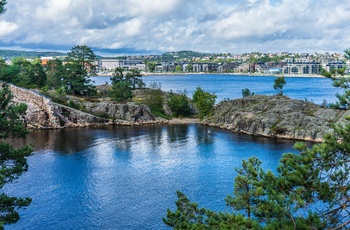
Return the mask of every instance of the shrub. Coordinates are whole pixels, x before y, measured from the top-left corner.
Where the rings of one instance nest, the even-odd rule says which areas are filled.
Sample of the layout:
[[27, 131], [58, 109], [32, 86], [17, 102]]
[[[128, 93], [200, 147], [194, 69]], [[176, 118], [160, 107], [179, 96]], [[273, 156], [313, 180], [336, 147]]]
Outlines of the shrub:
[[184, 92], [179, 94], [174, 93], [171, 91], [170, 90], [169, 97], [168, 105], [171, 109], [174, 117], [185, 116], [189, 115], [190, 113], [190, 108], [187, 96], [186, 95]]
[[243, 89], [242, 90], [242, 97], [246, 97], [249, 96], [254, 95], [254, 92], [252, 92], [247, 88]]

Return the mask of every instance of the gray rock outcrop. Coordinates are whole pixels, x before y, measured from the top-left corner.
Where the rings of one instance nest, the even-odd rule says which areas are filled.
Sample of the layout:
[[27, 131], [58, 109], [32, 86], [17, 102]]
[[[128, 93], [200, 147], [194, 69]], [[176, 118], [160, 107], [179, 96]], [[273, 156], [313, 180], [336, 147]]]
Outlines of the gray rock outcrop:
[[74, 127], [102, 126], [114, 124], [123, 125], [134, 125], [160, 123], [166, 123], [167, 120], [155, 117], [147, 106], [143, 105], [138, 105], [134, 103], [118, 104], [110, 102], [86, 102], [78, 106], [84, 109], [84, 112], [73, 108], [52, 102], [51, 99], [44, 96], [34, 91], [10, 85], [11, 92], [14, 96], [14, 102], [18, 103], [23, 102], [27, 104], [27, 112], [24, 119], [28, 128], [39, 129]]
[[205, 119], [202, 124], [218, 127], [236, 132], [260, 136], [289, 139], [303, 140], [321, 142], [324, 134], [332, 131], [331, 123], [344, 123], [345, 117], [350, 116], [350, 111], [346, 110], [336, 110], [327, 108], [323, 108], [310, 102], [299, 100], [293, 100], [284, 96], [270, 96], [256, 95], [238, 99], [222, 102], [216, 106], [213, 112], [213, 116]]

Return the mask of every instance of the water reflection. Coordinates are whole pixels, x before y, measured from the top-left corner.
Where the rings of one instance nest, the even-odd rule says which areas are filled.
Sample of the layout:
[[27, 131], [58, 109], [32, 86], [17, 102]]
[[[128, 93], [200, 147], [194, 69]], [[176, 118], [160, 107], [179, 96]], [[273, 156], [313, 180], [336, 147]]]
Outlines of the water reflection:
[[20, 221], [8, 229], [31, 229], [33, 225], [38, 229], [62, 229], [66, 228], [77, 229], [165, 229], [161, 219], [165, 214], [167, 208], [173, 208], [176, 198], [175, 190], [182, 190], [191, 198], [203, 206], [216, 210], [226, 211], [224, 199], [232, 190], [235, 173], [234, 168], [240, 166], [242, 160], [252, 156], [259, 156], [265, 169], [275, 169], [282, 152], [292, 151], [292, 141], [276, 140], [237, 134], [202, 125], [155, 125], [153, 126], [131, 127], [112, 126], [105, 128], [97, 128], [31, 131], [25, 142], [30, 143], [35, 142], [35, 153], [29, 159], [29, 171], [20, 177], [18, 183], [7, 185], [6, 190], [15, 195], [34, 198], [30, 207], [22, 212]]
[[187, 140], [188, 136], [188, 125], [169, 125], [168, 132], [168, 138], [170, 142], [176, 142], [178, 141], [183, 142]]
[[212, 144], [214, 140], [214, 133], [212, 133], [212, 130], [213, 128], [206, 126], [201, 126], [200, 128], [196, 129], [196, 140], [198, 145], [203, 144]]

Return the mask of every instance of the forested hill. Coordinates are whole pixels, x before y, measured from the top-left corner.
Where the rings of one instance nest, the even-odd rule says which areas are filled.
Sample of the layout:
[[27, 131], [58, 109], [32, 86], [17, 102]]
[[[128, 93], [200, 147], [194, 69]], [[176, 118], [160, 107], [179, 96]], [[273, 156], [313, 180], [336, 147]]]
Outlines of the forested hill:
[[55, 56], [53, 57], [60, 56], [65, 56], [66, 54], [67, 53], [55, 52], [47, 52], [29, 51], [25, 51], [7, 50], [0, 50], [0, 58], [11, 59], [17, 57], [31, 58], [46, 57], [50, 57]]

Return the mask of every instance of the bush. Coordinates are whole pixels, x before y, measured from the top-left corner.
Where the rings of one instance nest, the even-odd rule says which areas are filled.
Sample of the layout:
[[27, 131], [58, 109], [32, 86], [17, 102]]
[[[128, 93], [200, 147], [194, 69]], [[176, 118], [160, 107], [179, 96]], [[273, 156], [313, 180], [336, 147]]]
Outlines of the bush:
[[163, 93], [161, 90], [161, 85], [156, 83], [152, 83], [150, 86], [150, 90], [151, 89], [148, 94], [143, 101], [151, 110], [153, 114], [159, 117], [167, 118], [165, 115], [163, 107], [164, 99]]
[[251, 92], [247, 87], [246, 89], [242, 89], [242, 97], [245, 97], [254, 95], [254, 92]]
[[197, 88], [193, 95], [193, 102], [195, 103], [197, 110], [198, 108], [200, 118], [202, 119], [204, 117], [210, 115], [215, 102], [217, 96], [208, 92], [206, 92], [202, 89], [199, 87], [197, 87]]
[[171, 91], [170, 90], [169, 97], [168, 105], [171, 109], [174, 117], [184, 116], [188, 116], [190, 113], [190, 108], [187, 96], [186, 95], [184, 92], [179, 94], [174, 93]]

